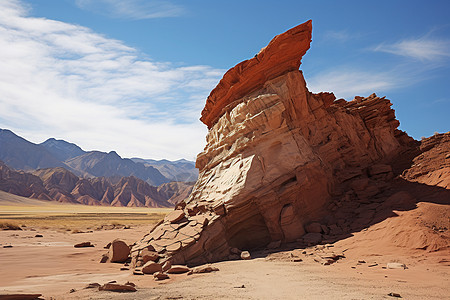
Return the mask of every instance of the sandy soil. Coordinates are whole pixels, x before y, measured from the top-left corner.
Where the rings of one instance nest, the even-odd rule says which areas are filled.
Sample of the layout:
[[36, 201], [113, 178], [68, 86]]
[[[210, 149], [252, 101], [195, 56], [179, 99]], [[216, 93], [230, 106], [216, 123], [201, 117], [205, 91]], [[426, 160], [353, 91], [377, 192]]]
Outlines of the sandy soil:
[[[150, 275], [139, 276], [132, 275], [130, 271], [120, 271], [121, 264], [102, 264], [98, 262], [102, 254], [107, 251], [102, 247], [115, 238], [120, 238], [130, 243], [140, 238], [150, 227], [142, 226], [131, 229], [105, 230], [76, 234], [43, 229], [35, 231], [0, 231], [0, 240], [3, 245], [12, 244], [13, 248], [0, 248], [0, 260], [2, 267], [0, 274], [0, 293], [42, 293], [45, 299], [128, 299], [323, 299], [327, 298], [346, 299], [394, 299], [387, 294], [392, 292], [400, 294], [404, 299], [450, 299], [449, 252], [426, 253], [422, 250], [401, 255], [401, 251], [393, 249], [373, 249], [369, 251], [363, 247], [360, 251], [356, 245], [365, 234], [361, 233], [340, 241], [325, 250], [321, 246], [304, 249], [291, 249], [273, 253], [265, 252], [253, 253], [258, 257], [248, 261], [234, 261], [215, 263], [220, 271], [208, 274], [188, 275], [172, 275], [170, 280], [156, 283]], [[119, 283], [134, 282], [137, 286], [138, 292], [126, 294], [107, 292], [83, 288], [89, 283], [96, 282], [102, 284], [114, 280]], [[323, 252], [343, 253], [345, 257], [333, 264], [324, 266], [314, 260]], [[93, 248], [73, 248], [74, 243], [90, 240], [97, 246]], [[400, 262], [407, 265], [407, 269], [385, 269], [387, 262]], [[41, 233], [43, 237], [34, 237]], [[363, 259], [366, 263], [357, 263]]]
[[[210, 274], [174, 275], [168, 280], [156, 282], [151, 275], [138, 276], [127, 270], [121, 271], [122, 264], [99, 263], [101, 256], [108, 251], [102, 247], [118, 237], [130, 244], [141, 238], [154, 225], [133, 224], [131, 229], [111, 229], [111, 226], [83, 233], [63, 230], [68, 220], [76, 219], [65, 206], [50, 209], [46, 206], [45, 213], [33, 206], [10, 207], [2, 206], [0, 212], [4, 218], [18, 217], [17, 221], [51, 226], [28, 226], [21, 230], [0, 230], [0, 294], [11, 293], [41, 293], [45, 299], [334, 299], [396, 299], [388, 293], [398, 293], [405, 299], [450, 299], [450, 248], [449, 225], [450, 207], [445, 204], [419, 202], [414, 209], [394, 212], [393, 216], [358, 232], [351, 233], [332, 244], [315, 246], [303, 249], [294, 244], [277, 250], [252, 252], [253, 260], [226, 261], [214, 264], [221, 270]], [[122, 284], [129, 281], [137, 285], [137, 292], [124, 294], [84, 288], [90, 283], [104, 284], [112, 280]], [[88, 228], [92, 217], [100, 224], [110, 219], [111, 211], [106, 210], [101, 213], [69, 224]], [[73, 248], [74, 243], [91, 241], [96, 246], [89, 248]], [[342, 255], [341, 259], [330, 265], [321, 264], [331, 255]], [[405, 264], [408, 268], [388, 269], [387, 264], [393, 262]], [[124, 220], [126, 225], [134, 217], [130, 213]], [[47, 217], [55, 218], [55, 222], [47, 222]], [[72, 214], [81, 213], [72, 208]], [[95, 212], [81, 211], [86, 214]], [[138, 211], [136, 218], [143, 212]]]

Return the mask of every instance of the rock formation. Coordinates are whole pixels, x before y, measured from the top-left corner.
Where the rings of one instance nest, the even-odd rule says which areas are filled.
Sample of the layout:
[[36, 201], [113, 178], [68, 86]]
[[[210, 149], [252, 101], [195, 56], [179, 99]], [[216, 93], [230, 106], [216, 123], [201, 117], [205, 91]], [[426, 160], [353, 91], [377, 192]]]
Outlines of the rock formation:
[[[311, 20], [276, 37], [253, 58], [240, 63], [228, 71], [207, 99], [201, 119], [209, 128], [206, 147], [197, 157], [196, 165], [200, 173], [191, 195], [150, 232], [132, 246], [133, 265], [141, 267], [143, 251], [156, 251], [159, 255], [159, 262], [194, 265], [237, 257], [236, 249], [247, 250], [274, 244], [298, 241], [319, 243], [323, 234], [342, 233], [343, 226], [348, 229], [351, 224], [344, 218], [338, 218], [325, 224], [308, 225], [326, 217], [326, 211], [337, 211], [330, 205], [341, 205], [342, 198], [354, 203], [352, 210], [361, 206], [360, 213], [366, 212], [365, 206], [386, 187], [394, 175], [392, 166], [387, 163], [396, 155], [417, 146], [413, 139], [400, 130], [389, 100], [372, 95], [366, 98], [358, 97], [349, 102], [343, 99], [336, 100], [332, 93], [311, 93], [307, 88], [302, 72], [298, 70], [302, 57], [309, 48], [311, 37]], [[316, 231], [306, 234], [305, 227]], [[365, 219], [372, 220], [374, 211]]]

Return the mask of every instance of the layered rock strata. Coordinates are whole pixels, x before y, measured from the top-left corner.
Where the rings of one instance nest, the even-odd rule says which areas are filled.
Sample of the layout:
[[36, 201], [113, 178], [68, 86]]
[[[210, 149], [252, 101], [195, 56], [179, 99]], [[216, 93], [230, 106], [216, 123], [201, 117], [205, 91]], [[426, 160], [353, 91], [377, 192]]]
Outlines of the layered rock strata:
[[176, 182], [167, 183], [157, 187], [150, 186], [147, 182], [133, 176], [119, 178], [116, 183], [114, 178], [100, 177], [87, 179], [78, 177], [69, 171], [63, 168], [50, 168], [37, 170], [32, 173], [28, 173], [23, 171], [16, 171], [10, 168], [0, 161], [0, 190], [20, 196], [43, 200], [90, 205], [122, 206], [135, 207], [171, 207], [188, 196], [192, 188], [192, 183]]
[[[290, 242], [298, 240], [305, 234], [304, 226], [321, 218], [333, 198], [344, 196], [343, 186], [360, 177], [375, 163], [397, 153], [410, 139], [407, 135], [396, 129], [399, 125], [389, 100], [372, 95], [366, 98], [358, 97], [349, 102], [342, 99], [336, 100], [332, 93], [315, 94], [308, 91], [302, 72], [298, 70], [302, 56], [309, 47], [311, 39], [311, 22], [309, 21], [276, 37], [254, 59], [240, 63], [225, 74], [221, 81], [208, 98], [201, 120], [209, 127], [205, 150], [198, 155], [196, 163], [200, 175], [188, 199], [178, 204], [175, 211], [170, 214], [148, 234], [134, 244], [131, 250], [134, 266], [143, 265], [142, 252], [153, 251], [158, 253], [157, 262], [163, 263], [168, 260], [172, 263], [194, 265], [237, 257], [236, 249], [246, 250], [265, 246], [272, 242]], [[380, 174], [385, 174], [384, 170], [374, 170]]]

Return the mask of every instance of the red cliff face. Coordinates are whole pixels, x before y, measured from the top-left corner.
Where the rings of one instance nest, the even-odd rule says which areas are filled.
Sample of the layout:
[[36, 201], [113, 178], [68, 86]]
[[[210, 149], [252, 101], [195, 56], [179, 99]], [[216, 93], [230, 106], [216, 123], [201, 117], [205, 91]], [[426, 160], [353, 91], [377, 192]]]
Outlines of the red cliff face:
[[[143, 253], [148, 250], [159, 252], [157, 262], [162, 263], [168, 260], [176, 264], [196, 264], [236, 258], [235, 248], [247, 250], [273, 244], [292, 242], [315, 243], [364, 226], [381, 217], [375, 209], [385, 209], [380, 203], [393, 192], [389, 187], [398, 169], [392, 162], [394, 156], [416, 151], [417, 145], [410, 137], [397, 129], [399, 123], [389, 100], [372, 95], [368, 97], [356, 97], [353, 101], [336, 100], [332, 93], [315, 94], [308, 91], [303, 75], [298, 69], [302, 57], [308, 48], [311, 40], [311, 22], [308, 21], [276, 37], [255, 58], [242, 62], [227, 72], [208, 98], [201, 119], [209, 128], [206, 147], [197, 157], [196, 165], [200, 174], [189, 198], [177, 205], [176, 210], [132, 247], [133, 266], [141, 266]], [[307, 225], [318, 221], [322, 222], [312, 232]]]
[[310, 20], [291, 29], [273, 38], [271, 42], [258, 53], [254, 58], [244, 61], [227, 71], [216, 87], [212, 91], [207, 99], [206, 104], [202, 112], [200, 120], [210, 128], [214, 125], [223, 113], [232, 109], [237, 103], [239, 99], [245, 96], [249, 93], [263, 86], [265, 82], [291, 71], [298, 70], [301, 63], [302, 57], [310, 47], [312, 28], [312, 21]]

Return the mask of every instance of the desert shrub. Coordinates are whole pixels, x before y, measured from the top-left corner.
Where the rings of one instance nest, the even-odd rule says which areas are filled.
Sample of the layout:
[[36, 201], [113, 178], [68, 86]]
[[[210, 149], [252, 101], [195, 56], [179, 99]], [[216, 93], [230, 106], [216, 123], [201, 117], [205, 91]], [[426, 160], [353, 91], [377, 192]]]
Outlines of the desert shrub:
[[11, 223], [5, 222], [0, 222], [0, 229], [5, 230], [21, 230], [23, 229], [19, 226]]

